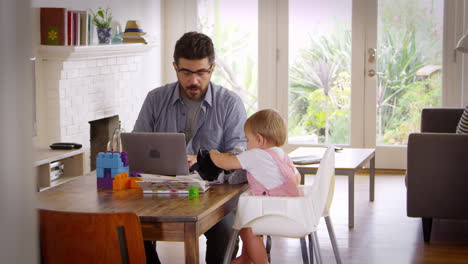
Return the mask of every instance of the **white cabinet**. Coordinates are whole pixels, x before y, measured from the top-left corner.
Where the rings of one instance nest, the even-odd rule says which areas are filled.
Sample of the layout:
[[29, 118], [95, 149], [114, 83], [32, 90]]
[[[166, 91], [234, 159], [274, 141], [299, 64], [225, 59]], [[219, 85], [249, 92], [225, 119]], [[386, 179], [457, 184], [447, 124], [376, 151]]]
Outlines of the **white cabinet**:
[[[37, 170], [37, 181], [38, 189], [42, 191], [42, 190], [62, 183], [84, 174], [84, 149], [64, 150], [53, 150], [49, 148], [36, 148], [35, 162], [34, 165]], [[56, 176], [56, 166], [57, 162], [61, 164], [63, 171], [60, 177], [54, 180], [50, 180]]]

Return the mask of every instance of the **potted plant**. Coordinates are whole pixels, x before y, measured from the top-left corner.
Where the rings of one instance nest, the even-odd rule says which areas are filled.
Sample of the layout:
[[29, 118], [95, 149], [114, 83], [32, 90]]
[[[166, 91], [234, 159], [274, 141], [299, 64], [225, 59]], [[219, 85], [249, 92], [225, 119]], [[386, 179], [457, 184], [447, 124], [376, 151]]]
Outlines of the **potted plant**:
[[112, 21], [112, 14], [109, 8], [103, 9], [100, 6], [96, 12], [90, 9], [90, 11], [92, 15], [92, 22], [97, 28], [98, 37], [99, 41], [99, 44], [109, 44], [111, 40], [111, 29], [110, 25]]

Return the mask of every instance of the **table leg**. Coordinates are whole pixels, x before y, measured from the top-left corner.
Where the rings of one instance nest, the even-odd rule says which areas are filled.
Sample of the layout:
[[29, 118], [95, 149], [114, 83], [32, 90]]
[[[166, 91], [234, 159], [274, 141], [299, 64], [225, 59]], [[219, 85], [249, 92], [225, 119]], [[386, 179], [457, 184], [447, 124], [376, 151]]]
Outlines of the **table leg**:
[[354, 171], [348, 174], [348, 194], [349, 198], [348, 205], [348, 224], [349, 228], [353, 228], [354, 226], [354, 181], [355, 173]]
[[300, 181], [300, 185], [304, 185], [305, 183], [305, 173], [301, 172], [303, 171], [298, 170], [300, 173], [301, 177]]
[[375, 187], [375, 154], [374, 156], [370, 161], [370, 181], [370, 201], [374, 201]]
[[188, 264], [198, 264], [199, 262], [199, 245], [198, 241], [199, 241], [196, 230], [196, 223], [194, 222], [188, 222], [190, 223], [185, 223], [184, 238], [185, 258], [185, 263]]

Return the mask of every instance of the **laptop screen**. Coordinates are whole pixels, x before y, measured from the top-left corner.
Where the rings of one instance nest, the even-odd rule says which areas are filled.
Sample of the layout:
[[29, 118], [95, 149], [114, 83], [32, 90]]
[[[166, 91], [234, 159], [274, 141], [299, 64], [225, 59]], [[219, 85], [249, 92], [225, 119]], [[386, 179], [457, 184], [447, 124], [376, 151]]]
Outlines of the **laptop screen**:
[[153, 133], [141, 132], [135, 132], [131, 133], [122, 133], [121, 136], [123, 151], [128, 151], [129, 163], [129, 167], [130, 171], [154, 174], [174, 176], [179, 175], [188, 175], [189, 173], [185, 141], [185, 135], [182, 133], [165, 133], [157, 132]]

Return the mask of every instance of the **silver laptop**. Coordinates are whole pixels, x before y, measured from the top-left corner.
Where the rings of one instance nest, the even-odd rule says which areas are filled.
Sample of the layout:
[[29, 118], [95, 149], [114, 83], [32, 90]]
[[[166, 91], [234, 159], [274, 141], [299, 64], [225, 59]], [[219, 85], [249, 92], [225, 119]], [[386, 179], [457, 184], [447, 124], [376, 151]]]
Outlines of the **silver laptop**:
[[152, 174], [167, 175], [171, 176], [180, 175], [188, 175], [189, 173], [188, 161], [187, 160], [185, 135], [182, 133], [152, 133], [134, 132], [132, 133], [122, 133], [121, 136], [123, 151], [128, 151], [129, 165], [130, 171], [133, 171]]

